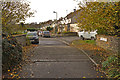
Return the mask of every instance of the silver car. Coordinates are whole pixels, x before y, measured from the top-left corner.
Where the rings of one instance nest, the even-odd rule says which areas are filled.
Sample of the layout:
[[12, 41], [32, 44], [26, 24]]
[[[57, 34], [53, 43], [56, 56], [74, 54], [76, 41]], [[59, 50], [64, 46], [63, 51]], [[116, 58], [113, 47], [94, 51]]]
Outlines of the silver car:
[[50, 32], [48, 31], [43, 31], [42, 36], [43, 37], [50, 37]]
[[37, 34], [37, 32], [28, 32], [26, 36], [26, 38], [27, 38], [31, 41], [29, 42], [39, 43], [39, 38]]
[[42, 36], [42, 33], [44, 32], [40, 31], [38, 33], [39, 36]]

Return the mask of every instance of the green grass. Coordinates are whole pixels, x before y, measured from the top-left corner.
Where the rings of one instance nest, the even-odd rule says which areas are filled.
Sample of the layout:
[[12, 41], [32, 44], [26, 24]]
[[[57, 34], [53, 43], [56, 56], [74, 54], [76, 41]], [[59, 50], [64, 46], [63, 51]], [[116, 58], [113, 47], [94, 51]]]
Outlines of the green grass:
[[80, 44], [91, 44], [95, 45], [96, 44], [95, 40], [75, 40], [74, 42], [73, 40], [73, 44], [79, 45]]
[[85, 40], [85, 43], [92, 44], [96, 45], [94, 44], [96, 44], [95, 40]]
[[13, 32], [12, 35], [17, 35], [22, 34], [26, 34], [28, 33], [24, 33], [19, 31], [17, 32]]

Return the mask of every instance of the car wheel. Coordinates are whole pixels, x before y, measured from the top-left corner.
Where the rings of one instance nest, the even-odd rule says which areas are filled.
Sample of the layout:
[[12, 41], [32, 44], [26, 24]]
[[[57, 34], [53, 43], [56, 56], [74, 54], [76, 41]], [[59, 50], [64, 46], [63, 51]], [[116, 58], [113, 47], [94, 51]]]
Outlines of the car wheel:
[[39, 44], [39, 42], [36, 42], [36, 44]]
[[91, 40], [95, 40], [95, 38], [93, 37], [91, 37]]
[[82, 40], [84, 40], [84, 37], [82, 36], [79, 38]]

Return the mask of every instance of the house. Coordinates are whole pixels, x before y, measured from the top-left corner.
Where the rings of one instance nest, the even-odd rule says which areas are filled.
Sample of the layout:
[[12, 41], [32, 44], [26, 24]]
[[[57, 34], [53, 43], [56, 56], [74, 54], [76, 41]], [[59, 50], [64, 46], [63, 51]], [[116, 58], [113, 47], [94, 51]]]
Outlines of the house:
[[64, 18], [62, 17], [58, 20], [56, 22], [56, 26], [55, 24], [56, 28], [55, 27], [56, 31], [57, 32], [67, 32], [68, 31], [73, 32], [77, 32], [81, 29], [78, 27], [77, 18], [78, 16], [79, 18], [80, 10], [74, 10], [74, 12], [72, 12], [65, 17]]
[[58, 33], [59, 32], [67, 31], [65, 29], [65, 27], [66, 25], [64, 21], [64, 18], [61, 17], [57, 22]]
[[74, 8], [74, 12], [72, 12], [65, 17], [64, 20], [65, 18], [65, 24], [67, 25], [66, 29], [67, 27], [67, 31], [73, 32], [77, 32], [81, 29], [78, 27], [77, 17], [81, 16], [80, 15], [80, 8], [79, 10], [75, 10]]
[[66, 18], [60, 18], [57, 22], [58, 33], [59, 32], [66, 32], [70, 30], [68, 30], [68, 26], [71, 22], [71, 19], [69, 19], [65, 17]]
[[68, 31], [73, 32], [77, 32], [81, 29], [78, 27], [77, 18], [77, 16], [78, 18], [80, 14], [80, 10], [74, 10], [74, 12], [72, 12], [65, 17], [64, 18], [62, 17], [58, 20], [53, 20], [55, 21], [50, 20], [45, 22], [43, 22], [43, 26], [42, 27], [44, 30], [48, 27], [53, 27], [53, 32], [57, 33], [58, 32], [67, 32]]
[[53, 22], [52, 20], [49, 20], [41, 23], [41, 28], [42, 30], [46, 30], [47, 27], [50, 27]]

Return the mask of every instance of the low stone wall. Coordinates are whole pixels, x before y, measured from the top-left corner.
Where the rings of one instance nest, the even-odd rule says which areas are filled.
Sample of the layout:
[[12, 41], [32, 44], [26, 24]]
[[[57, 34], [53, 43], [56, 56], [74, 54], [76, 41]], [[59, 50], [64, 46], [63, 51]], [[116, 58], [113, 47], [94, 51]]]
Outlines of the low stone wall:
[[113, 51], [113, 52], [118, 53], [119, 51], [119, 49], [120, 37], [110, 36], [101, 35], [97, 35], [97, 37], [96, 44], [101, 47], [105, 49]]

